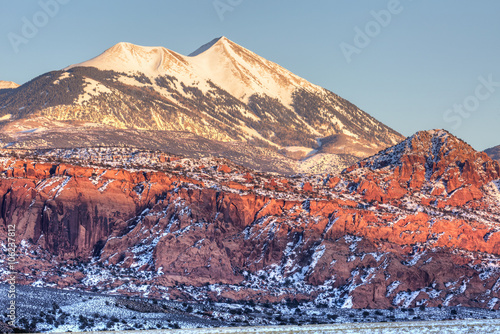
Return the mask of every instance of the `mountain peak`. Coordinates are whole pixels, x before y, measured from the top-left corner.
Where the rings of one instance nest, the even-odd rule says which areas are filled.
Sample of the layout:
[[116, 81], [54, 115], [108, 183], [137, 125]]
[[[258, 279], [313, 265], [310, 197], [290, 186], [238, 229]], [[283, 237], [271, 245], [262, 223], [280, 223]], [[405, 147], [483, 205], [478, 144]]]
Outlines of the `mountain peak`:
[[137, 46], [133, 44], [128, 42], [118, 42], [118, 43], [111, 47], [110, 49], [127, 48], [128, 48], [132, 46]]
[[467, 143], [444, 130], [431, 130], [418, 132], [396, 145], [386, 149], [371, 157], [359, 162], [347, 169], [346, 173], [354, 172], [363, 174], [367, 171], [379, 170], [392, 171], [405, 181], [415, 178], [418, 173], [423, 180], [440, 180], [447, 184], [448, 190], [455, 190], [458, 186], [453, 186], [464, 182], [474, 184], [479, 187], [499, 177], [500, 169], [498, 162], [492, 160], [486, 153], [476, 151]]
[[114, 52], [121, 53], [119, 52], [129, 51], [144, 52], [148, 50], [157, 49], [161, 49], [164, 47], [150, 47], [142, 46], [127, 42], [119, 42], [105, 51], [104, 53], [116, 53]]
[[197, 49], [193, 52], [188, 55], [190, 57], [195, 57], [198, 55], [203, 53], [209, 49], [216, 44], [222, 44], [230, 42], [232, 43], [231, 41], [224, 36], [222, 36], [220, 37], [214, 38], [214, 39], [207, 43], [203, 45]]
[[152, 47], [141, 46], [126, 42], [120, 42], [109, 48], [96, 57], [84, 62], [72, 65], [63, 70], [67, 70], [76, 67], [94, 67], [101, 70], [110, 70], [127, 73], [138, 72], [151, 76], [157, 76], [162, 74], [174, 64], [178, 67], [183, 67], [186, 63], [184, 56], [160, 46]]
[[441, 154], [443, 157], [448, 156], [450, 152], [459, 150], [461, 155], [469, 155], [477, 153], [470, 145], [445, 130], [439, 129], [434, 130], [420, 131], [409, 138], [406, 144], [410, 150], [409, 153], [425, 156]]
[[419, 192], [427, 198], [427, 204], [432, 202], [439, 208], [443, 208], [448, 205], [461, 206], [474, 200], [481, 199], [483, 195], [480, 189], [494, 194], [498, 193], [490, 182], [496, 180], [500, 177], [500, 166], [497, 161], [492, 161], [485, 152], [476, 152], [471, 146], [444, 130], [431, 130], [418, 132], [400, 143], [380, 152], [374, 156], [361, 161], [343, 171], [343, 175], [358, 183], [355, 191], [364, 196], [367, 201], [387, 202], [395, 199], [399, 200], [409, 192]]
[[360, 163], [364, 166], [370, 167], [374, 169], [384, 168], [386, 166], [393, 166], [400, 165], [405, 156], [418, 156], [432, 162], [448, 163], [453, 164], [459, 161], [464, 161], [468, 159], [474, 160], [474, 156], [479, 153], [466, 143], [445, 130], [439, 129], [420, 131], [409, 137], [395, 146], [390, 147], [367, 159]]

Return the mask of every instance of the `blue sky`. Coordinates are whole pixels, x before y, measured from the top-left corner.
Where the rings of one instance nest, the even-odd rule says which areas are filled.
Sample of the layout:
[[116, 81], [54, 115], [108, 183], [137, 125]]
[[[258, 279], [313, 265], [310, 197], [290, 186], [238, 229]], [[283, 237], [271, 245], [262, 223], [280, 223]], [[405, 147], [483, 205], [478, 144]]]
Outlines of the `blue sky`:
[[[106, 1], [48, 0], [35, 1], [0, 0], [0, 79], [14, 81], [21, 84], [40, 74], [91, 58], [120, 41], [149, 46], [163, 46], [186, 55], [204, 43], [222, 35], [268, 59], [276, 62], [295, 73], [344, 97], [389, 126], [405, 135], [433, 128], [444, 128], [481, 150], [500, 144], [500, 68], [498, 64], [500, 57], [500, 1], [428, 0], [325, 0], [321, 1], [206, 0], [150, 1], [110, 0]], [[35, 25], [36, 31], [23, 28], [27, 23]]]

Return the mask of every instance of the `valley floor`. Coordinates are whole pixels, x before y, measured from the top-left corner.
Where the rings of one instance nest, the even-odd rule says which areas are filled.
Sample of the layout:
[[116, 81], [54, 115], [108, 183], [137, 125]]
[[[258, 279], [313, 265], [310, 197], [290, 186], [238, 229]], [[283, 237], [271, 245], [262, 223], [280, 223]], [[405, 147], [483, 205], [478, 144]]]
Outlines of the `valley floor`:
[[438, 333], [442, 334], [451, 333], [480, 333], [484, 334], [500, 332], [500, 320], [454, 320], [452, 321], [428, 321], [393, 323], [344, 324], [311, 325], [299, 326], [276, 326], [254, 327], [220, 328], [188, 330], [166, 330], [132, 331], [126, 333], [128, 334], [158, 334], [162, 333], [169, 334], [243, 334], [266, 333], [287, 334], [335, 334], [339, 333], [348, 334], [368, 334], [377, 333], [384, 334], [411, 333], [415, 334]]
[[[209, 303], [187, 303], [165, 300], [152, 300], [111, 295], [25, 286], [18, 285], [16, 289], [16, 326], [30, 332], [126, 331], [131, 334], [138, 332], [145, 333], [243, 333], [404, 333], [500, 333], [500, 312], [481, 309], [461, 307], [424, 308], [384, 310], [360, 309], [316, 308], [308, 304], [291, 305], [277, 304], [263, 305], [259, 304]], [[8, 285], [0, 285], [0, 305], [8, 305], [7, 294]], [[6, 313], [2, 311], [0, 321], [7, 322]]]

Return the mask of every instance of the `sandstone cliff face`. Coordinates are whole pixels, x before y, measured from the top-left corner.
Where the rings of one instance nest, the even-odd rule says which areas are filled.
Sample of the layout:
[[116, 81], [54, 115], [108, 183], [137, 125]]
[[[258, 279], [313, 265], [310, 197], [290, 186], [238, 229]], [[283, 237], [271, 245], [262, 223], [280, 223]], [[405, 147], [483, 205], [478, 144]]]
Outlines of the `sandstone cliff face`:
[[495, 263], [500, 254], [498, 164], [445, 132], [426, 132], [418, 134], [397, 146], [361, 162], [337, 176], [322, 176], [300, 179], [288, 179], [240, 170], [235, 165], [191, 160], [172, 161], [164, 171], [129, 170], [105, 167], [81, 167], [71, 164], [1, 158], [2, 178], [0, 184], [2, 241], [6, 239], [6, 224], [15, 224], [21, 253], [19, 270], [23, 284], [35, 283], [44, 271], [43, 285], [183, 299], [223, 298], [274, 301], [290, 298], [343, 307], [376, 307], [428, 305], [433, 307], [439, 304], [499, 308], [500, 275]]

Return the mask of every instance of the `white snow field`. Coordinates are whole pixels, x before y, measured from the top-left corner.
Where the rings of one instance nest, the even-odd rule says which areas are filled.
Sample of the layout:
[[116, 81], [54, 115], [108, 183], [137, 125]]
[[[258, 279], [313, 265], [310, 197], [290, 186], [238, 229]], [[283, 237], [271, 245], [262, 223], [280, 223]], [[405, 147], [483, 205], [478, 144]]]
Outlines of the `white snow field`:
[[338, 324], [293, 326], [270, 326], [215, 328], [182, 329], [174, 330], [138, 330], [126, 331], [94, 332], [95, 333], [116, 333], [139, 334], [232, 334], [278, 333], [276, 334], [324, 334], [332, 333], [355, 334], [396, 334], [407, 333], [416, 334], [437, 333], [441, 334], [454, 333], [465, 333], [469, 334], [476, 333], [487, 334], [492, 333], [500, 333], [500, 319], [487, 319], [485, 320], [457, 320], [435, 321], [400, 322], [384, 323], [360, 323]]

